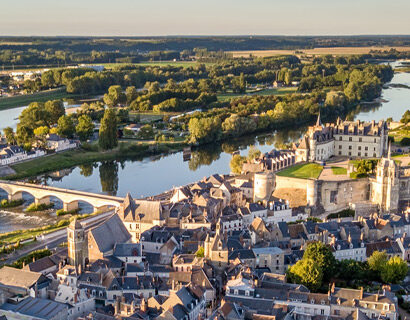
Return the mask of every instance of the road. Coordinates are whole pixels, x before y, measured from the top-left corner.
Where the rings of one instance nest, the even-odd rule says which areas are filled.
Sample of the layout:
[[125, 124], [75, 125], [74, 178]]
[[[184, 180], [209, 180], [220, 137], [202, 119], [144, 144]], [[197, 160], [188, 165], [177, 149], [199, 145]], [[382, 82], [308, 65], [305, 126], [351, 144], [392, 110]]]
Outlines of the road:
[[[36, 242], [35, 245], [31, 245], [28, 247], [21, 250], [17, 250], [14, 254], [6, 260], [1, 263], [0, 266], [6, 264], [10, 264], [34, 251], [46, 248], [46, 247], [51, 250], [56, 248], [62, 243], [67, 242], [67, 235], [65, 234], [63, 235], [56, 235], [55, 237], [51, 237], [46, 240]], [[83, 220], [81, 224], [87, 223], [87, 220], [93, 219], [90, 224], [86, 225], [85, 230], [87, 231], [99, 224], [108, 218], [114, 211], [109, 211], [109, 212]], [[59, 231], [61, 234], [61, 230], [54, 232], [57, 234]]]

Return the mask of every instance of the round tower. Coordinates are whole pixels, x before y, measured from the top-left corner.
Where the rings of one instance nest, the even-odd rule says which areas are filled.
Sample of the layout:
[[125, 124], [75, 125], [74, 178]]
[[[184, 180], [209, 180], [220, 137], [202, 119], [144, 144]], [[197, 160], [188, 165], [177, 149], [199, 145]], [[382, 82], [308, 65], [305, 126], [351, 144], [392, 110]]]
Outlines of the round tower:
[[254, 178], [254, 202], [263, 201], [261, 202], [267, 203], [270, 199], [275, 188], [275, 177], [273, 173], [271, 172], [261, 172], [259, 173], [255, 173]]

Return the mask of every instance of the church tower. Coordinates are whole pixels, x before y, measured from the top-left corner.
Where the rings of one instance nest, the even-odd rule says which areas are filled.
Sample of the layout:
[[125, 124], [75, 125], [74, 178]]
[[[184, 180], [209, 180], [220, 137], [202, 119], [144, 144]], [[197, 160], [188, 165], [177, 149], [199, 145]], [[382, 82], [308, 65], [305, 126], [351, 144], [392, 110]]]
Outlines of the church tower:
[[391, 157], [390, 145], [389, 145], [387, 158], [383, 157], [379, 162], [376, 168], [376, 179], [372, 183], [372, 202], [377, 203], [383, 212], [397, 211], [399, 206], [399, 172], [400, 168]]
[[69, 264], [75, 267], [77, 271], [84, 270], [86, 258], [87, 258], [87, 240], [84, 229], [81, 224], [76, 218], [70, 224], [67, 229], [68, 239], [68, 252]]

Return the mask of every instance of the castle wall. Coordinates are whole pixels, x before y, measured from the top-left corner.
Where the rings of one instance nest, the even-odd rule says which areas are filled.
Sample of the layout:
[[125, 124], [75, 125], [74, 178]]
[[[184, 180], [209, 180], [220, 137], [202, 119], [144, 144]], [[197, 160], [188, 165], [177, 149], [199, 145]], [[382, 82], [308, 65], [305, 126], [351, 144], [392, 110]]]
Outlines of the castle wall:
[[363, 202], [369, 200], [369, 180], [365, 177], [364, 179], [360, 179], [340, 181], [328, 181], [318, 180], [317, 202], [326, 212], [335, 212], [349, 208], [351, 204]]

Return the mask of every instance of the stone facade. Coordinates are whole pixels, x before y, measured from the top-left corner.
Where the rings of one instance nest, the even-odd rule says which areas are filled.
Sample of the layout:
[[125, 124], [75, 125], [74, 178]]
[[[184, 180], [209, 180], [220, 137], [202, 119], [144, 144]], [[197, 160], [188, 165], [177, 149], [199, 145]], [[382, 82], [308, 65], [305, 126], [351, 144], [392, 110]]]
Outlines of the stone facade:
[[387, 123], [383, 121], [376, 122], [344, 121], [338, 119], [336, 123], [322, 125], [319, 115], [315, 126], [309, 127], [308, 132], [295, 147], [296, 151], [296, 162], [311, 161], [325, 161], [334, 156], [361, 157], [361, 158], [380, 157], [384, 155], [387, 151], [388, 143], [388, 132]]

